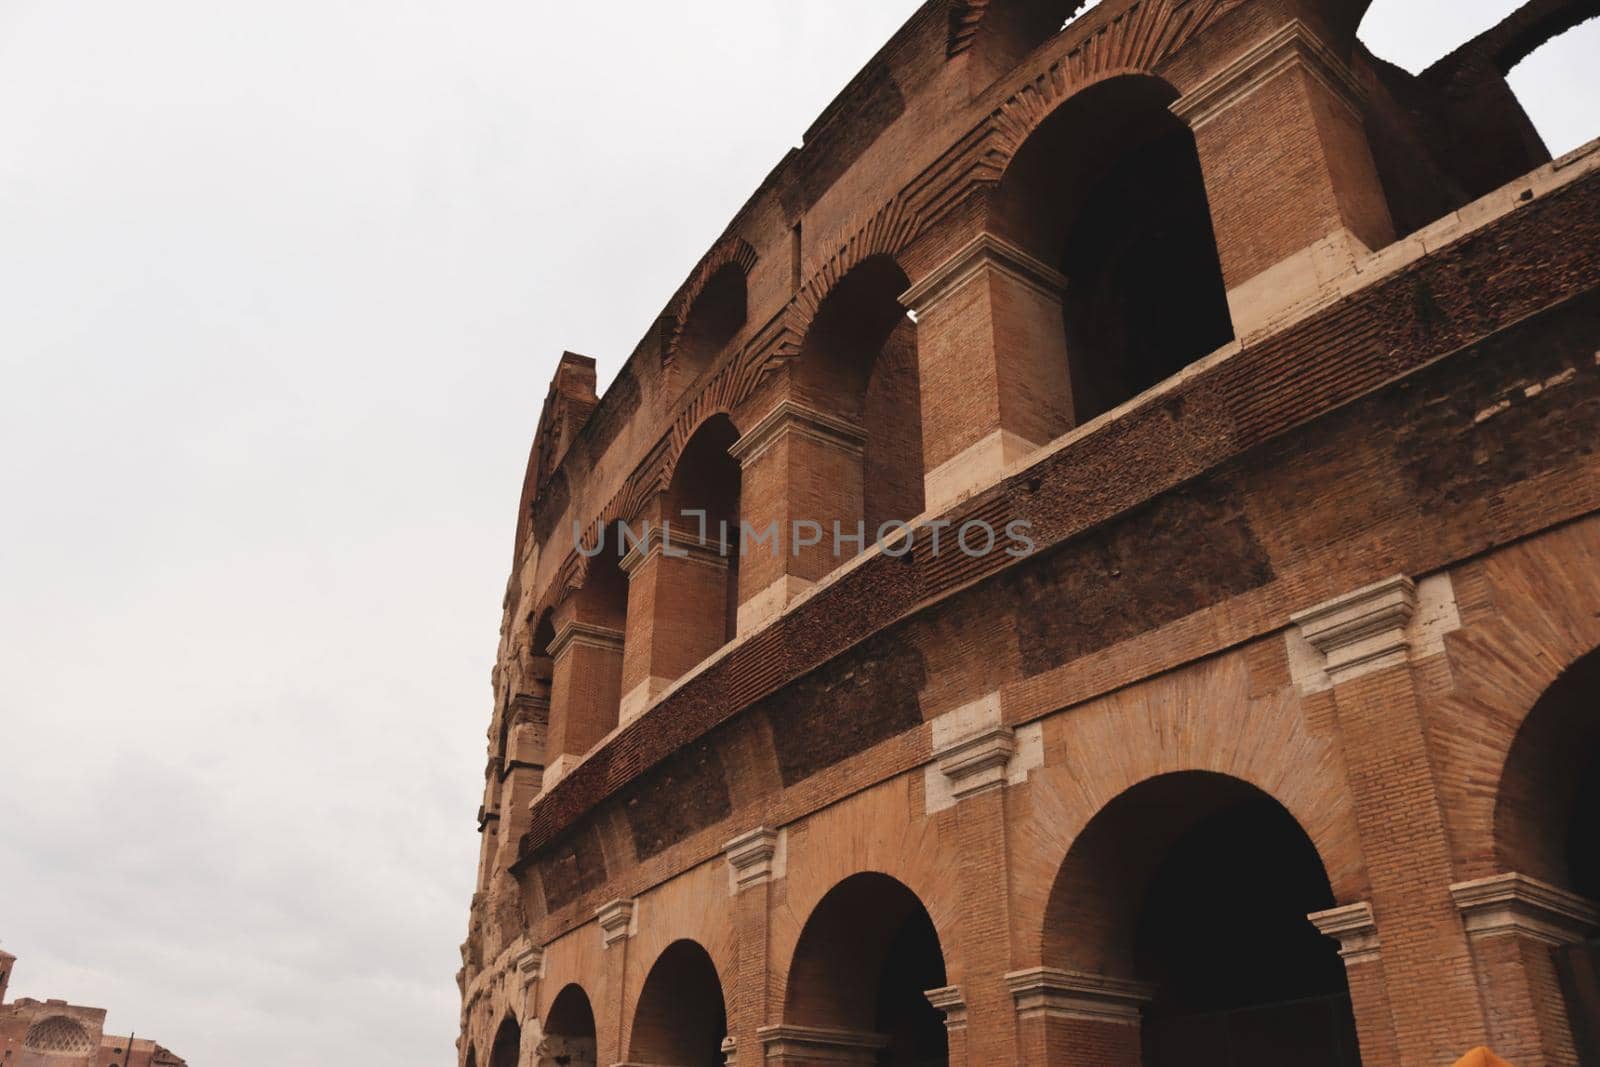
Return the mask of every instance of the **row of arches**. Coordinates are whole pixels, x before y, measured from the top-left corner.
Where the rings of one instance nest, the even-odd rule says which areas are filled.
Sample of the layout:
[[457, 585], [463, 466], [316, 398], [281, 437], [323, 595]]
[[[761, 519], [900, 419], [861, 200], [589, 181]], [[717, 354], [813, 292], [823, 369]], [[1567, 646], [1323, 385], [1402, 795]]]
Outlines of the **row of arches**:
[[[781, 403], [769, 412], [719, 411], [704, 419], [679, 452], [658, 498], [628, 524], [603, 526], [582, 587], [534, 623], [529, 653], [553, 689], [552, 759], [586, 752], [636, 706], [713, 654], [746, 626], [765, 618], [797, 591], [822, 580], [889, 530], [924, 513], [931, 466], [918, 323], [903, 301], [912, 285], [903, 266], [891, 254], [875, 254], [852, 266], [821, 299], [793, 358], [782, 368]], [[1050, 413], [1036, 436], [1053, 437], [1134, 397], [1230, 340], [1233, 332], [1194, 136], [1169, 109], [1175, 90], [1152, 76], [1112, 77], [1072, 97], [1026, 142], [994, 194], [990, 215], [994, 232], [1059, 273], [1062, 287], [1012, 323], [991, 322], [999, 345], [1044, 368], [1027, 384], [1028, 402]], [[741, 329], [745, 263], [729, 260], [709, 278], [685, 313], [672, 358], [687, 373], [698, 374]], [[575, 692], [557, 664], [564, 629], [576, 623], [611, 634], [613, 647], [586, 655], [582, 691], [565, 704], [559, 691]], [[624, 536], [649, 523], [670, 527], [672, 549], [664, 559], [635, 552]], [[980, 393], [946, 381], [944, 404], [981, 405]], [[746, 541], [740, 531], [775, 531], [777, 542]], [[797, 524], [811, 525], [819, 539], [806, 544]]]
[[[1360, 1067], [1361, 1049], [1347, 972], [1336, 945], [1307, 919], [1338, 905], [1320, 850], [1293, 814], [1263, 789], [1230, 775], [1199, 770], [1163, 773], [1128, 788], [1102, 807], [1070, 844], [1048, 894], [1039, 961], [1055, 973], [1096, 976], [1139, 991], [1139, 1062], [1146, 1067], [1267, 1067], [1288, 1062], [1323, 1067]], [[916, 892], [886, 872], [866, 871], [841, 880], [812, 907], [784, 968], [781, 1022], [828, 1032], [839, 1048], [854, 1048], [863, 1062], [909, 1067], [949, 1063], [950, 1035], [929, 994], [947, 987], [953, 931], [941, 928]], [[1600, 897], [1600, 649], [1564, 671], [1527, 712], [1508, 750], [1493, 811], [1494, 867], [1522, 873], [1592, 901]], [[732, 1001], [719, 968], [705, 948], [686, 940], [671, 943], [651, 964], [628, 1031], [626, 1062], [689, 1065], [722, 1064]], [[1550, 948], [1550, 961], [1580, 1057], [1593, 1057], [1600, 1007], [1600, 933], [1588, 941]], [[596, 1018], [583, 989], [570, 984], [556, 998], [541, 1027], [552, 1062], [592, 1063]], [[509, 1019], [493, 1047], [488, 1067], [514, 1067], [522, 1038]]]

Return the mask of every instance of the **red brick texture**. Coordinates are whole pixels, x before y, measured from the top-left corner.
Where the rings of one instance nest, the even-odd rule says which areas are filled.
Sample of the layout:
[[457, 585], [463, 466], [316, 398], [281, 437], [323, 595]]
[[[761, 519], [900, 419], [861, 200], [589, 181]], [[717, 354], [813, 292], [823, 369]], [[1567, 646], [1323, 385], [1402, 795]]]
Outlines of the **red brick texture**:
[[[1356, 1062], [1339, 1030], [1352, 1017], [1365, 1067], [1433, 1067], [1491, 1045], [1519, 1067], [1577, 1063], [1570, 1011], [1549, 943], [1589, 935], [1512, 909], [1485, 925], [1461, 902], [1461, 884], [1514, 874], [1562, 894], [1597, 893], [1572, 855], [1587, 760], [1600, 752], [1587, 656], [1600, 649], [1600, 175], [1588, 156], [1548, 166], [1475, 204], [1486, 172], [1539, 161], [1482, 62], [1462, 60], [1427, 84], [1368, 58], [1353, 42], [1355, 9], [1331, 0], [1109, 0], [1060, 30], [1060, 8], [1030, 0], [929, 0], [807, 133], [807, 142], [760, 187], [655, 324], [603, 398], [590, 359], [569, 356], [546, 399], [517, 520], [516, 553], [496, 674], [482, 830], [486, 833], [461, 979], [461, 1063], [487, 1064], [508, 1018], [523, 1034], [516, 1063], [544, 1038], [591, 1041], [569, 1006], [587, 996], [598, 1062], [1165, 1065], [1174, 1034], [1271, 1027], [1251, 1012], [1284, 1007], [1231, 965], [1257, 916], [1231, 909], [1275, 876], [1252, 866], [1249, 817], [1275, 819], [1282, 864], [1306, 876], [1252, 904], [1284, 934], [1285, 975], [1313, 984], [1331, 1029], [1295, 1036]], [[1133, 300], [1095, 257], [1117, 255], [1117, 219], [1081, 217], [1152, 141], [1184, 149], [1238, 336], [1135, 396], [1150, 381], [1106, 365], [1105, 338], [1153, 335], [1080, 315], [1191, 314], [1191, 295]], [[578, 551], [616, 523], [670, 520], [704, 507], [714, 523], [909, 518], [951, 522], [937, 552], [925, 530], [904, 556], [874, 550], [849, 565], [830, 548], [726, 558], [699, 544], [684, 558], [657, 544], [591, 558]], [[1302, 613], [1395, 575], [1415, 580], [1413, 610], [1376, 667], [1336, 668]], [[1439, 78], [1481, 88], [1496, 152], [1486, 171], [1450, 157], [1429, 122], [1458, 123]], [[951, 529], [1024, 523], [1036, 550], [1021, 557], [953, 551]], [[1197, 841], [1256, 880], [1186, 876]], [[753, 830], [772, 828], [760, 877], [741, 881], [737, 846]], [[622, 900], [628, 925], [603, 931], [596, 912]], [[1535, 29], [1565, 24], [1560, 13], [1520, 17]]]

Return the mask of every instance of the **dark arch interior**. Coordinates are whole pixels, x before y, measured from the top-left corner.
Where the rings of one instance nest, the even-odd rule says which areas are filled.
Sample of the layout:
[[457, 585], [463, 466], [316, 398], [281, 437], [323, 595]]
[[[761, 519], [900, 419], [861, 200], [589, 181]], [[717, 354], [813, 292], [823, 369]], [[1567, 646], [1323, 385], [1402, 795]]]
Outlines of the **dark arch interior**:
[[892, 1067], [940, 1067], [948, 1063], [948, 1039], [942, 1015], [927, 1001], [926, 992], [946, 986], [946, 974], [938, 934], [925, 908], [906, 886], [887, 876], [873, 873], [853, 876], [831, 890], [816, 907], [800, 936], [788, 984], [785, 1013], [786, 1022], [876, 1035], [884, 1045], [877, 1062]]
[[998, 226], [1067, 277], [1062, 311], [1076, 422], [1082, 423], [1146, 390], [1233, 339], [1233, 330], [1203, 177], [1192, 133], [1168, 108], [1175, 91], [1154, 77], [1124, 76], [1110, 79], [1078, 93], [1042, 124], [1017, 155], [1002, 185]]
[[923, 511], [924, 497], [921, 410], [916, 327], [897, 298], [910, 287], [905, 274], [889, 256], [874, 256], [854, 267], [823, 301], [807, 333], [796, 372], [796, 391], [807, 404], [859, 426], [865, 433], [861, 471], [860, 502], [852, 514], [816, 516], [821, 522], [837, 518], [846, 529], [861, 519], [872, 536], [887, 522], [909, 520]]
[[680, 545], [698, 539], [702, 521], [697, 512], [703, 512], [708, 544], [722, 549], [726, 566], [720, 573], [708, 567], [696, 567], [698, 580], [704, 586], [691, 591], [695, 601], [712, 610], [695, 612], [694, 633], [685, 635], [691, 658], [686, 667], [698, 662], [736, 635], [738, 589], [738, 535], [740, 515], [741, 469], [729, 451], [740, 436], [738, 430], [726, 415], [715, 415], [703, 423], [686, 446], [677, 463], [667, 495], [667, 519], [671, 524], [673, 540]]
[[747, 296], [745, 275], [737, 264], [728, 263], [714, 273], [695, 300], [686, 317], [677, 341], [675, 360], [689, 376], [696, 375], [714, 361], [719, 352], [736, 336], [747, 318]]
[[720, 1067], [724, 1060], [721, 1045], [727, 1034], [726, 1010], [720, 982], [714, 963], [702, 947], [691, 941], [678, 941], [668, 947], [657, 960], [646, 979], [637, 1008], [630, 1041], [630, 1059], [638, 1063], [669, 1064], [679, 1067]]
[[501, 1025], [495, 1037], [489, 1061], [489, 1067], [520, 1067], [521, 1029], [514, 1019], [508, 1017]]
[[[1552, 683], [1529, 712], [1514, 741], [1505, 766], [1495, 818], [1497, 862], [1503, 871], [1520, 873], [1556, 884], [1592, 901], [1600, 901], [1600, 649], [1582, 658]], [[1600, 1062], [1600, 931], [1594, 931], [1586, 943], [1559, 947], [1553, 954], [1581, 1062]]]
[[558, 1064], [562, 1067], [593, 1067], [596, 1062], [596, 1025], [589, 998], [579, 986], [572, 984], [562, 989], [551, 1006], [544, 1024], [539, 1067], [549, 1064]]
[[1045, 940], [1047, 965], [1151, 983], [1154, 997], [1144, 1011], [1143, 1052], [1146, 1067], [1274, 1067], [1286, 1063], [1315, 1067], [1359, 1067], [1359, 1053], [1344, 966], [1334, 942], [1320, 935], [1306, 917], [1336, 903], [1320, 858], [1299, 824], [1277, 801], [1246, 783], [1220, 775], [1195, 772], [1153, 778], [1121, 795], [1096, 816], [1074, 844], [1051, 895]]

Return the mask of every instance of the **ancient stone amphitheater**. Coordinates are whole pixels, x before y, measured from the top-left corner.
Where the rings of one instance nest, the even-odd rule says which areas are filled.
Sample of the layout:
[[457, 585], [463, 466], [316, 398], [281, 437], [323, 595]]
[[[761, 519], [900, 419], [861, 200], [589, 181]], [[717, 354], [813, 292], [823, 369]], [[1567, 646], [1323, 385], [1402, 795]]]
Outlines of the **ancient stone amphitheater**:
[[1415, 77], [1359, 44], [1362, 0], [1108, 0], [1079, 13], [1065, 0], [928, 0], [834, 101], [707, 250], [602, 397], [593, 359], [564, 355], [544, 404], [520, 502], [494, 689], [478, 878], [464, 954], [461, 1065], [1033, 1064], [1066, 1067], [1440, 1067], [1483, 1045], [1520, 1067], [1600, 1062], [1600, 311], [1600, 148], [1552, 160], [1505, 80], [1513, 64], [1597, 11], [1595, 0], [1538, 0]]

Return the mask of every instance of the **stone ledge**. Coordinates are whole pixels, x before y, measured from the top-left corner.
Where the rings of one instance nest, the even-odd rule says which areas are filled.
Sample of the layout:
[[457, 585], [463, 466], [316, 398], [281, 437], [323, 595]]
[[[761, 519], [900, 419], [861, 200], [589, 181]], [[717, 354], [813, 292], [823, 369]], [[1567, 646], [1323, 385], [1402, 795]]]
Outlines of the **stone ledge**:
[[1416, 609], [1416, 588], [1410, 577], [1394, 576], [1291, 616], [1291, 622], [1298, 627], [1307, 643], [1326, 659], [1325, 672], [1335, 684], [1408, 661], [1410, 645], [1406, 629]]
[[1338, 942], [1340, 955], [1348, 966], [1377, 960], [1380, 955], [1380, 943], [1373, 910], [1370, 902], [1361, 902], [1308, 915], [1309, 921], [1325, 936]]
[[1458, 883], [1450, 887], [1451, 895], [1462, 915], [1464, 925], [1470, 937], [1477, 938], [1514, 934], [1552, 945], [1565, 945], [1581, 940], [1600, 925], [1600, 906], [1574, 893], [1518, 873], [1510, 873]]
[[1017, 1014], [1022, 1018], [1040, 1017], [1074, 1019], [1137, 1025], [1141, 1018], [1142, 1009], [1154, 996], [1154, 986], [1137, 981], [1043, 967], [1008, 973], [1004, 978], [1012, 994]]

